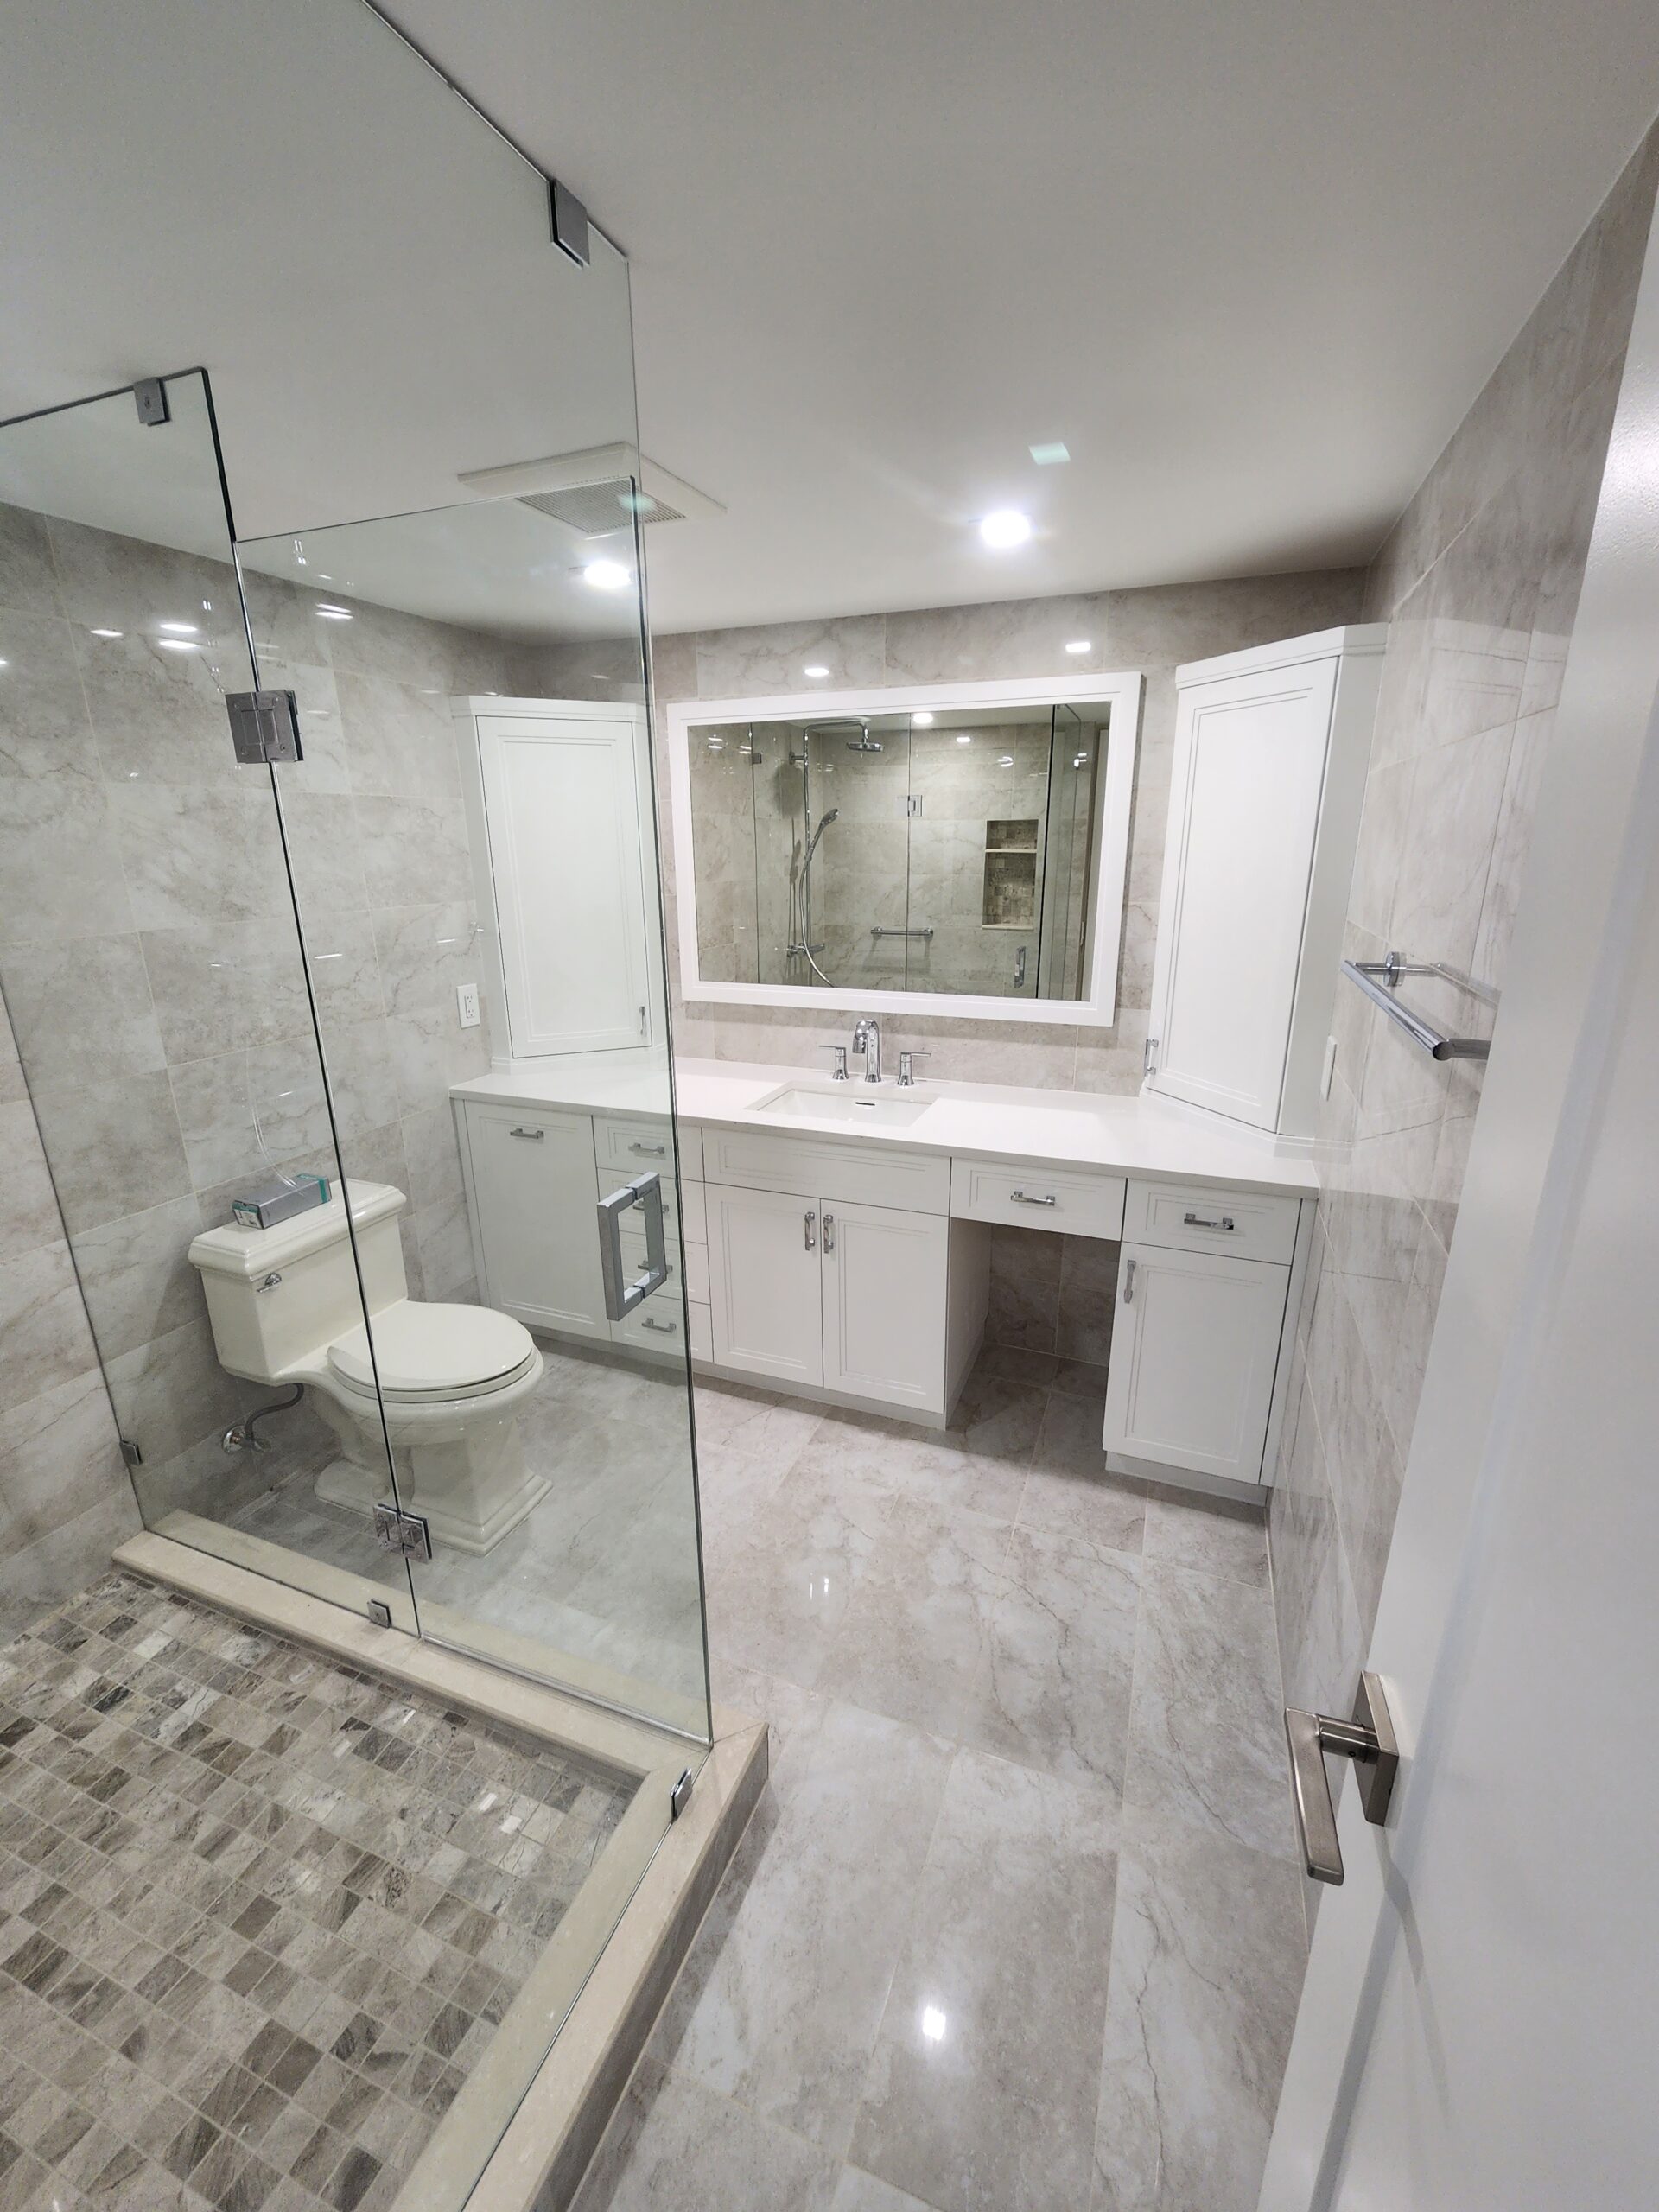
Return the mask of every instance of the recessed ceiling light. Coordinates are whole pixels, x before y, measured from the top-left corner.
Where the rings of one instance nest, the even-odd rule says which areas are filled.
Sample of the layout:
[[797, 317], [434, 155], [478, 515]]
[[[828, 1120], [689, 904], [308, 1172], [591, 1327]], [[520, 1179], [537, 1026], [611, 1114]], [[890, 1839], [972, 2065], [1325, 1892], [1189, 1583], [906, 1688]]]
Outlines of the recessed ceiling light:
[[1009, 755], [999, 756], [998, 766], [1003, 767], [1008, 767], [1014, 765], [1014, 756]]
[[157, 627], [162, 631], [184, 635], [194, 635], [198, 633], [200, 626], [193, 622], [169, 620], [159, 621]]
[[338, 620], [349, 620], [353, 619], [352, 612], [340, 606], [327, 603], [319, 603], [314, 610], [320, 618]]
[[585, 582], [593, 588], [604, 590], [617, 590], [626, 588], [631, 581], [631, 572], [624, 564], [609, 559], [600, 559], [587, 563], [581, 572]]
[[89, 634], [108, 639], [118, 639], [123, 637], [124, 633], [118, 630], [105, 627], [93, 627]]
[[828, 677], [830, 671], [827, 665], [818, 664], [804, 664], [803, 671], [804, 675], [810, 679], [821, 679]]
[[988, 546], [1000, 550], [1014, 548], [1026, 542], [1031, 535], [1032, 526], [1029, 518], [1020, 510], [1001, 509], [988, 513], [980, 522], [979, 530], [982, 541]]
[[1070, 655], [1081, 655], [1089, 652], [1092, 648], [1092, 642], [1085, 639], [1070, 641], [1065, 644], [1065, 650]]
[[156, 641], [159, 648], [180, 652], [194, 652], [200, 649], [193, 640], [174, 637], [162, 637]]
[[1058, 442], [1033, 444], [1028, 448], [1032, 460], [1039, 466], [1052, 466], [1067, 463], [1071, 457], [1065, 443]]
[[943, 2010], [936, 2005], [927, 2005], [922, 2010], [920, 2022], [922, 2032], [926, 2040], [936, 2043], [944, 2039], [948, 2028], [948, 2017]]
[[957, 737], [957, 743], [964, 746], [972, 743], [972, 733], [959, 733]]
[[928, 728], [932, 726], [935, 717], [932, 712], [923, 710], [914, 714], [912, 718], [912, 728]]

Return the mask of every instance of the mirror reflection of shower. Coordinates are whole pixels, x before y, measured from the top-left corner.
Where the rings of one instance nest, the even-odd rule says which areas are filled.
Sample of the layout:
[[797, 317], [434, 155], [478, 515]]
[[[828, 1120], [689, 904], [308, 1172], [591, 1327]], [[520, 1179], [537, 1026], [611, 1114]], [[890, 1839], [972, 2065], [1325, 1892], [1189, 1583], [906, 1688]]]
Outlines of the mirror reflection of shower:
[[812, 818], [811, 760], [812, 730], [803, 730], [800, 752], [789, 753], [791, 765], [801, 768], [802, 835], [791, 850], [790, 938], [785, 952], [791, 960], [804, 957], [817, 978], [826, 984], [831, 980], [820, 965], [817, 957], [825, 950], [824, 941], [815, 939], [811, 872], [814, 855], [825, 830], [839, 818], [840, 808], [832, 806], [822, 814], [815, 825]]

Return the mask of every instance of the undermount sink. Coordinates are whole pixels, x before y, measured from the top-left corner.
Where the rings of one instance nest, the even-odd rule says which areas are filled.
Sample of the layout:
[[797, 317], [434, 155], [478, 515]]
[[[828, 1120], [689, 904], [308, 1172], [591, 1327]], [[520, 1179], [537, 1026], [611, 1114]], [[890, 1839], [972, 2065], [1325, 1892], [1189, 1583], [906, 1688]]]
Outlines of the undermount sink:
[[887, 1093], [864, 1091], [861, 1085], [850, 1084], [821, 1087], [788, 1086], [760, 1103], [754, 1110], [786, 1118], [827, 1120], [878, 1128], [906, 1127], [916, 1122], [929, 1109], [931, 1100], [906, 1098]]

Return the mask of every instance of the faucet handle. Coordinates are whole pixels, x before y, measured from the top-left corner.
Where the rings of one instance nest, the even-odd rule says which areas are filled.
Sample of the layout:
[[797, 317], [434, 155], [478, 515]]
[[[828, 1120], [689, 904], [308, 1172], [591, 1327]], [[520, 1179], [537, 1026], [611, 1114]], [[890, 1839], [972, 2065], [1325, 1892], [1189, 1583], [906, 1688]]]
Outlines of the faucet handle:
[[843, 1043], [820, 1044], [816, 1049], [831, 1053], [833, 1057], [831, 1079], [836, 1082], [846, 1082], [849, 1080], [848, 1060], [848, 1048]]
[[912, 1049], [901, 1051], [899, 1054], [899, 1069], [897, 1080], [899, 1087], [913, 1087], [915, 1081], [913, 1065], [916, 1061], [929, 1057], [925, 1050]]

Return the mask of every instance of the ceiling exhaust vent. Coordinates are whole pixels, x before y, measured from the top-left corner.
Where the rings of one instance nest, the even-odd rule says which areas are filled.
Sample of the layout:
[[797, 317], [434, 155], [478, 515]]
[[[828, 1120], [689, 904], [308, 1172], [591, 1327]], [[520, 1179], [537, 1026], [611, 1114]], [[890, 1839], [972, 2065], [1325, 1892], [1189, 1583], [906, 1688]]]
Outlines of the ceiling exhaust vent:
[[632, 487], [631, 481], [613, 481], [519, 496], [522, 503], [558, 519], [586, 537], [601, 537], [627, 527], [633, 515], [644, 524], [685, 519], [684, 512]]
[[467, 489], [484, 496], [515, 497], [590, 538], [630, 528], [635, 515], [644, 524], [717, 518], [727, 512], [723, 505], [621, 441], [605, 446], [461, 474], [458, 480]]

